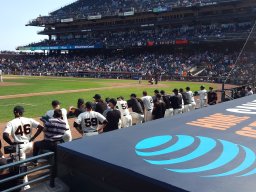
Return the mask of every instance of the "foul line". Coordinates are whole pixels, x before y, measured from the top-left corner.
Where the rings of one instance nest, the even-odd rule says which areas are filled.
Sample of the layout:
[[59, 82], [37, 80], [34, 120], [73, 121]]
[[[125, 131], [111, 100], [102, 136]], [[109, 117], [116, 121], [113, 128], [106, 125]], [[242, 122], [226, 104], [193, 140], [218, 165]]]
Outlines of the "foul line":
[[[56, 91], [46, 92], [30, 93], [22, 94], [10, 95], [0, 96], [0, 99], [9, 99], [16, 98], [31, 97], [36, 96], [53, 95], [61, 94], [72, 93], [85, 92], [89, 91], [100, 90], [105, 90], [121, 88], [128, 87], [132, 87], [136, 86], [133, 84], [131, 85], [124, 85], [111, 87], [107, 87], [103, 88], [104, 87], [98, 88], [81, 89], [75, 90], [70, 90]], [[139, 86], [140, 85], [135, 85], [137, 86]]]
[[0, 105], [1, 106], [3, 107], [8, 106], [20, 105], [33, 106], [38, 106], [36, 105], [35, 105], [27, 103], [15, 103], [17, 104], [13, 103], [11, 104]]

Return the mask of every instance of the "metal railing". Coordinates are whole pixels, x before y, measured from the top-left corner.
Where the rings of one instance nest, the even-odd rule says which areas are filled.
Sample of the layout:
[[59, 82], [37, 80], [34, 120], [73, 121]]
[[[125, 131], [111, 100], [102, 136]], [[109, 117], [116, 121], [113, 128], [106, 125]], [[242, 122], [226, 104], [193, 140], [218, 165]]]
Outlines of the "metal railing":
[[15, 179], [18, 179], [25, 176], [35, 172], [44, 170], [49, 169], [47, 170], [49, 171], [45, 172], [38, 177], [34, 179], [29, 180], [28, 182], [17, 185], [1, 192], [10, 192], [21, 188], [22, 187], [47, 179], [50, 179], [50, 187], [55, 187], [55, 181], [54, 166], [57, 166], [53, 163], [55, 162], [54, 158], [54, 152], [47, 152], [49, 153], [44, 153], [44, 154], [33, 157], [27, 158], [27, 159], [16, 162], [11, 163], [1, 166], [0, 167], [0, 171], [11, 168], [17, 166], [19, 166], [25, 163], [31, 162], [42, 158], [50, 157], [50, 159], [48, 162], [48, 164], [34, 168], [7, 178], [0, 180], [0, 185], [6, 182], [11, 181]]

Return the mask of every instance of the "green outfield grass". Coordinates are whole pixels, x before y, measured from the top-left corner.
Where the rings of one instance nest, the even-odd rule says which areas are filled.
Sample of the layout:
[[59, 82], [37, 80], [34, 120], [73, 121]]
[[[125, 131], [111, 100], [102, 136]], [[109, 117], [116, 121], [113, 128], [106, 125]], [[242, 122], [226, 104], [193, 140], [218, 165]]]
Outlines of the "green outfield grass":
[[[182, 82], [162, 82], [158, 85], [148, 85], [146, 81], [143, 81], [142, 85], [139, 85], [137, 80], [117, 80], [95, 79], [69, 78], [36, 77], [20, 77], [16, 79], [5, 79], [5, 82], [18, 83], [23, 83], [19, 85], [0, 86], [0, 96], [30, 93], [61, 91], [66, 90], [66, 92], [61, 94], [48, 95], [44, 95], [28, 97], [5, 99], [0, 99], [0, 123], [7, 122], [13, 118], [12, 110], [15, 105], [22, 105], [25, 109], [25, 117], [37, 117], [42, 116], [45, 112], [51, 108], [51, 101], [56, 99], [62, 102], [62, 107], [67, 108], [72, 105], [75, 106], [78, 98], [83, 98], [87, 101], [93, 101], [93, 96], [97, 93], [101, 94], [103, 98], [107, 97], [111, 97], [115, 98], [121, 95], [128, 99], [131, 93], [135, 93], [141, 98], [142, 91], [145, 90], [152, 96], [155, 89], [164, 90], [170, 94], [174, 88], [184, 88], [189, 85], [193, 91], [198, 90], [202, 83]], [[88, 89], [92, 88], [98, 88], [101, 90], [85, 90], [76, 93], [72, 93], [68, 90]], [[207, 89], [210, 85], [216, 88], [216, 85], [204, 83]], [[129, 87], [125, 86], [129, 85]]]

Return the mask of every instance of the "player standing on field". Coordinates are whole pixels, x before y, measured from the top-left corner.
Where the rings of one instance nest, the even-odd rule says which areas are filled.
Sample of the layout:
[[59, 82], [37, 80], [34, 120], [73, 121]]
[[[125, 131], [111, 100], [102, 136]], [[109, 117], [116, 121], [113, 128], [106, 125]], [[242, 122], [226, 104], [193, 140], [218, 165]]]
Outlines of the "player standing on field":
[[[3, 134], [3, 138], [9, 145], [13, 145], [16, 143], [21, 142], [24, 144], [17, 145], [17, 149], [19, 146], [20, 150], [20, 159], [22, 160], [26, 159], [26, 153], [30, 152], [33, 148], [33, 143], [30, 141], [32, 141], [41, 133], [44, 128], [44, 127], [39, 124], [40, 123], [34, 120], [34, 119], [23, 117], [24, 109], [22, 106], [18, 106], [14, 107], [13, 112], [15, 117], [12, 121], [8, 122], [4, 130]], [[32, 128], [37, 128], [37, 131], [33, 137], [32, 135]], [[24, 178], [24, 183], [28, 182], [28, 179], [26, 175]], [[29, 188], [31, 187], [27, 184], [24, 188], [24, 190]], [[14, 141], [11, 140], [9, 136], [11, 135]]]

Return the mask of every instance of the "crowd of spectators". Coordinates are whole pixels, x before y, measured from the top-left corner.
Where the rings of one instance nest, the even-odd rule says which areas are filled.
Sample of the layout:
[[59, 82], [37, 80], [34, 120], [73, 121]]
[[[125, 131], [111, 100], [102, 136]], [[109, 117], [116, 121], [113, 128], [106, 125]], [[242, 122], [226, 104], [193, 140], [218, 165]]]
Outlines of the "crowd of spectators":
[[127, 14], [131, 14], [147, 12], [159, 12], [170, 11], [174, 8], [187, 7], [199, 6], [214, 5], [223, 2], [228, 2], [225, 0], [153, 0], [155, 1], [149, 0], [141, 0], [143, 1], [135, 0], [99, 0], [95, 1], [91, 0], [78, 0], [55, 11], [51, 12], [49, 16], [40, 16], [36, 19], [31, 22], [34, 22], [40, 24], [59, 22], [63, 19], [69, 18], [76, 19], [90, 19], [90, 17], [95, 18], [95, 17], [99, 19], [103, 17], [110, 16], [121, 16]]
[[235, 23], [217, 24], [194, 26], [183, 26], [179, 28], [163, 27], [156, 28], [152, 29], [142, 30], [137, 30], [133, 29], [126, 31], [96, 31], [88, 32], [85, 34], [71, 34], [67, 36], [59, 36], [57, 40], [45, 40], [41, 42], [37, 43], [33, 43], [27, 46], [60, 46], [75, 45], [92, 46], [97, 44], [106, 47], [117, 47], [121, 48], [126, 47], [132, 47], [156, 45], [167, 44], [174, 44], [176, 40], [180, 40], [197, 41], [226, 39], [245, 38], [247, 37], [252, 27], [252, 22], [245, 22], [243, 23]]
[[[101, 72], [128, 73], [135, 73], [143, 75], [152, 75], [156, 73], [167, 76], [188, 76], [192, 75], [191, 71], [196, 68], [202, 69], [198, 75], [212, 77], [227, 76], [232, 69], [232, 75], [235, 76], [247, 78], [247, 74], [250, 74], [251, 68], [247, 67], [255, 62], [255, 54], [252, 52], [245, 52], [239, 56], [238, 62], [236, 61], [239, 54], [239, 52], [227, 51], [200, 51], [196, 53], [194, 52], [179, 52], [169, 53], [163, 52], [145, 53], [129, 53], [119, 52], [103, 54], [87, 55], [82, 56], [65, 54], [49, 56], [37, 55], [12, 55], [9, 57], [0, 56], [0, 67], [5, 74], [38, 75], [54, 75], [62, 73], [69, 73], [90, 72], [100, 74]], [[100, 75], [96, 77], [101, 77]]]
[[72, 17], [81, 18], [85, 18], [91, 15], [113, 16], [127, 11], [142, 12], [152, 12], [155, 8], [159, 11], [169, 11], [173, 8], [180, 7], [203, 6], [211, 4], [215, 4], [224, 0], [165, 0], [145, 0], [141, 1], [137, 0], [100, 0], [96, 1], [90, 0], [80, 0], [73, 3], [55, 11], [50, 14], [52, 17], [59, 18], [68, 18]]

